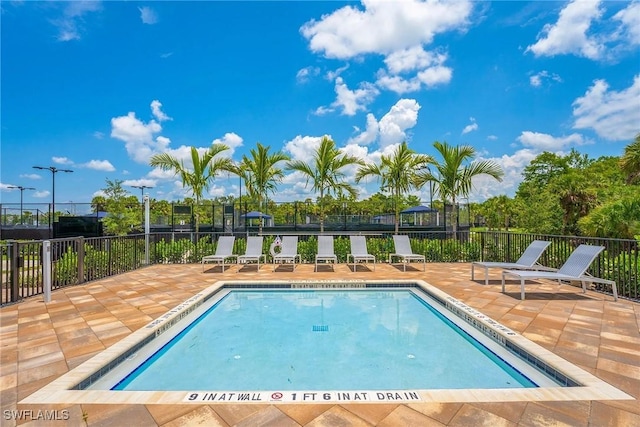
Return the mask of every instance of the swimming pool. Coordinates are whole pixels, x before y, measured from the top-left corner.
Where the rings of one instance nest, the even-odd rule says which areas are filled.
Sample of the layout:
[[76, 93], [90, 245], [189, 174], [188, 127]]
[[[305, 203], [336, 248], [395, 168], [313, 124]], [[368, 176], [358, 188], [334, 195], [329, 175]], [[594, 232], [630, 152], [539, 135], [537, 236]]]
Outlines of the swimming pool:
[[[355, 281], [309, 281], [219, 282], [199, 293], [98, 355], [26, 398], [20, 403], [139, 403], [152, 404], [220, 402], [247, 403], [334, 402], [411, 402], [420, 401], [443, 402], [516, 401], [592, 399], [596, 400], [625, 399], [629, 396], [496, 322], [423, 281]], [[288, 293], [290, 297], [297, 293], [314, 307], [323, 309], [326, 316], [328, 305], [319, 296], [324, 288], [339, 293], [353, 290], [356, 296], [375, 295], [379, 299], [388, 299], [384, 310], [369, 301], [364, 307], [375, 305], [381, 314], [374, 329], [382, 328], [396, 340], [397, 354], [405, 364], [420, 362], [424, 355], [405, 346], [424, 339], [411, 333], [414, 323], [398, 323], [397, 309], [411, 299], [423, 304], [422, 299], [426, 298], [435, 311], [429, 315], [451, 319], [462, 329], [455, 333], [462, 337], [469, 335], [482, 342], [499, 359], [503, 359], [525, 376], [524, 388], [510, 388], [499, 384], [491, 388], [470, 384], [461, 385], [459, 389], [448, 385], [433, 386], [416, 384], [358, 384], [349, 386], [346, 381], [309, 388], [308, 384], [297, 383], [293, 386], [268, 384], [255, 387], [257, 382], [226, 388], [206, 385], [195, 388], [180, 386], [178, 390], [163, 391], [160, 387], [153, 386], [142, 391], [110, 390], [131, 374], [144, 361], [162, 349], [171, 347], [170, 343], [175, 335], [186, 329], [212, 307], [223, 301], [233, 291], [245, 296], [236, 300], [233, 304], [246, 304], [248, 294], [264, 308], [264, 298], [256, 292], [258, 288], [268, 288]], [[316, 310], [315, 317], [307, 324], [306, 335], [322, 340], [337, 329], [340, 322], [333, 323]], [[244, 351], [231, 354], [231, 361], [204, 363], [215, 376], [219, 376], [236, 362], [243, 362], [252, 358]], [[367, 376], [379, 379], [389, 363], [380, 364]], [[334, 362], [344, 359], [330, 354], [327, 360]], [[345, 358], [362, 363], [362, 355]], [[243, 371], [254, 373], [253, 367]], [[539, 386], [532, 388], [529, 380]], [[349, 314], [343, 307], [339, 312]], [[358, 321], [342, 323], [362, 324]]]
[[[128, 361], [137, 367], [122, 380], [115, 374], [113, 390], [288, 390], [375, 390], [500, 388], [537, 387], [535, 383], [514, 366], [527, 367], [496, 346], [491, 351], [430, 305], [426, 295], [414, 288], [364, 289], [357, 290], [228, 290], [191, 324], [147, 358], [137, 355]], [[543, 376], [535, 375], [541, 382], [550, 383]], [[212, 366], [225, 366], [220, 370], [211, 370]]]

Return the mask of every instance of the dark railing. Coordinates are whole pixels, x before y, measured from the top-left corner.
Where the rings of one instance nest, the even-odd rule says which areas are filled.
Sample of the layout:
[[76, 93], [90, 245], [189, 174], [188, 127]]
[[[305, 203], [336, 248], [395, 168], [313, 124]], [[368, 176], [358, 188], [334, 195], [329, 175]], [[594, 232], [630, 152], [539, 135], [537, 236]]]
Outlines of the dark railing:
[[[539, 260], [541, 264], [553, 268], [559, 268], [579, 244], [601, 245], [606, 248], [591, 265], [589, 273], [596, 277], [616, 281], [620, 297], [640, 299], [640, 258], [639, 242], [632, 240], [543, 235], [522, 233], [458, 231], [454, 239], [451, 231], [404, 231], [409, 235], [413, 251], [425, 255], [427, 262], [515, 261], [533, 239], [546, 240], [552, 243]], [[53, 290], [131, 271], [147, 265], [147, 255], [149, 265], [167, 263], [177, 264], [198, 263], [204, 255], [213, 253], [219, 233], [168, 232], [149, 234], [149, 254], [145, 253], [145, 234], [115, 237], [51, 239], [51, 286]], [[9, 304], [34, 295], [43, 294], [43, 241], [9, 241], [0, 246], [2, 258], [0, 264], [0, 305]], [[372, 231], [357, 234], [367, 235], [368, 252], [384, 263], [393, 251], [392, 233]], [[313, 262], [317, 248], [317, 234], [299, 233], [298, 251], [303, 262]], [[350, 249], [349, 237], [344, 233], [335, 233], [334, 248], [339, 262], [345, 262]], [[291, 234], [291, 232], [265, 231], [263, 253], [268, 254], [270, 246], [277, 235]], [[247, 233], [237, 233], [234, 253], [245, 253]], [[595, 289], [610, 294], [610, 288], [603, 286]]]

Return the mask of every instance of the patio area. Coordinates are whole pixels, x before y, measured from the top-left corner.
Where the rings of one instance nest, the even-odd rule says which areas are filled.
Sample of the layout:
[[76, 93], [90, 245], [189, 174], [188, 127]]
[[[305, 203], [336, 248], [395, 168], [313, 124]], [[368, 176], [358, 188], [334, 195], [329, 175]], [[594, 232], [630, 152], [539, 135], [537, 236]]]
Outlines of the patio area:
[[[2, 406], [2, 425], [157, 426], [471, 426], [631, 426], [640, 424], [640, 304], [589, 291], [585, 294], [577, 287], [542, 281], [527, 286], [526, 301], [520, 301], [520, 288], [515, 284], [508, 285], [506, 294], [501, 294], [499, 270], [493, 270], [489, 286], [483, 285], [484, 277], [470, 281], [470, 263], [428, 263], [424, 273], [421, 265], [406, 271], [381, 262], [373, 272], [361, 265], [354, 274], [346, 264], [338, 264], [333, 271], [313, 272], [314, 264], [300, 265], [294, 270], [272, 272], [272, 265], [263, 265], [260, 272], [245, 267], [240, 273], [235, 266], [220, 272], [220, 267], [207, 265], [203, 274], [201, 265], [158, 265], [78, 286], [52, 292], [52, 302], [45, 304], [41, 295], [0, 309], [0, 399]], [[93, 404], [43, 406], [18, 404], [21, 400], [219, 280], [254, 280], [420, 279], [427, 282], [563, 358], [632, 396], [636, 400], [604, 401], [373, 404], [305, 404], [115, 405]], [[59, 416], [54, 420], [43, 420], [40, 411]]]

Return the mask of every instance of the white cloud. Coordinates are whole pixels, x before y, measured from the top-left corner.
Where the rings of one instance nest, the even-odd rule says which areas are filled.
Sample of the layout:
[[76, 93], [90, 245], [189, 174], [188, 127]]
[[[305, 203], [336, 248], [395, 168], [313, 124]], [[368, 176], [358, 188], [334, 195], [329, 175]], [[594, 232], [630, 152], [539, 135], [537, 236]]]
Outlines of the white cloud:
[[79, 40], [84, 30], [83, 24], [86, 20], [84, 17], [90, 12], [97, 12], [102, 9], [102, 5], [100, 1], [84, 1], [63, 2], [64, 7], [62, 17], [50, 21], [58, 28], [58, 32], [57, 41], [66, 41]]
[[504, 175], [501, 183], [488, 176], [478, 176], [473, 179], [473, 190], [470, 196], [470, 202], [481, 202], [495, 196], [503, 194], [513, 195], [522, 181], [522, 173], [524, 169], [540, 152], [534, 149], [526, 148], [517, 151], [511, 155], [504, 155], [500, 157], [490, 158], [477, 157], [476, 161], [487, 160], [494, 161], [503, 168]]
[[562, 82], [562, 78], [557, 74], [553, 73], [549, 73], [548, 71], [544, 70], [542, 71], [530, 76], [530, 82], [531, 86], [535, 87], [539, 87], [543, 85], [543, 80], [547, 81], [550, 80], [560, 83]]
[[428, 68], [422, 71], [417, 74], [417, 78], [428, 87], [436, 86], [437, 85], [447, 83], [451, 80], [452, 76], [452, 70], [451, 68], [438, 65], [433, 67]]
[[576, 99], [573, 103], [574, 129], [583, 129], [592, 128], [600, 137], [610, 140], [632, 140], [640, 131], [640, 73], [634, 77], [633, 84], [628, 88], [618, 92], [609, 89], [607, 82], [603, 80], [596, 80], [583, 96]]
[[322, 17], [319, 21], [312, 20], [304, 24], [301, 29], [302, 35], [309, 40], [310, 50], [321, 53], [330, 58], [351, 58], [362, 54], [375, 53], [386, 55], [393, 52], [432, 42], [434, 35], [452, 30], [463, 29], [468, 25], [468, 21], [473, 5], [471, 1], [461, 1], [449, 2], [408, 0], [395, 2], [371, 0], [362, 0], [364, 11], [354, 6], [346, 6]]
[[52, 161], [57, 164], [68, 165], [72, 165], [75, 163], [74, 162], [66, 157], [54, 157], [56, 156], [52, 157]]
[[159, 133], [162, 129], [161, 125], [154, 120], [144, 123], [136, 117], [134, 111], [125, 116], [115, 117], [111, 119], [111, 137], [124, 141], [127, 152], [130, 158], [139, 163], [147, 163], [152, 155], [164, 151], [168, 147], [169, 139], [164, 137], [158, 137], [154, 139], [155, 134]]
[[351, 116], [355, 115], [359, 111], [364, 111], [369, 103], [379, 94], [378, 89], [370, 83], [366, 82], [361, 83], [359, 88], [351, 91], [341, 77], [337, 77], [335, 81], [335, 90], [337, 97], [335, 101], [328, 107], [320, 106], [315, 112], [316, 115], [321, 115], [334, 111], [339, 108], [343, 111], [341, 114]]
[[138, 8], [140, 12], [140, 16], [143, 23], [146, 24], [152, 25], [157, 23], [158, 21], [158, 16], [156, 12], [151, 8], [147, 6], [143, 6]]
[[160, 54], [160, 57], [164, 59], [171, 57], [173, 54], [173, 52], [168, 52]]
[[33, 197], [40, 198], [47, 198], [49, 197], [51, 193], [50, 192], [46, 190], [41, 190], [43, 191], [36, 191], [33, 193]]
[[418, 45], [407, 49], [400, 50], [393, 52], [386, 57], [384, 61], [389, 71], [393, 74], [424, 69], [436, 65], [440, 65], [444, 63], [447, 58], [447, 55], [441, 53], [425, 51], [422, 46]]
[[[315, 151], [320, 145], [322, 137], [303, 136], [299, 135], [293, 139], [284, 144], [283, 152], [288, 152], [291, 156], [292, 160], [298, 160], [309, 163], [313, 159], [313, 155]], [[332, 138], [328, 134], [327, 137]]]
[[93, 134], [94, 138], [99, 139], [103, 139], [105, 135], [104, 133], [99, 131], [95, 131]]
[[153, 100], [150, 105], [151, 107], [152, 113], [156, 119], [160, 122], [170, 120], [172, 120], [172, 118], [168, 116], [161, 110], [162, 104], [161, 102], [157, 100]]
[[[154, 188], [157, 184], [157, 180], [153, 179], [146, 179], [142, 178], [144, 179], [130, 180], [125, 180], [122, 182], [122, 186], [127, 187], [127, 186], [131, 187], [135, 186], [139, 187], [141, 186], [148, 187], [144, 189], [146, 190], [151, 188], [147, 188], [149, 187]], [[136, 189], [139, 190], [141, 189]]]
[[452, 77], [453, 72], [451, 68], [436, 64], [420, 71], [413, 77], [406, 78], [398, 75], [389, 75], [383, 70], [379, 70], [376, 83], [379, 87], [393, 91], [399, 94], [417, 91], [421, 89], [423, 85], [427, 88], [431, 88], [438, 85], [449, 83]]
[[573, 0], [561, 11], [558, 20], [554, 25], [546, 24], [543, 28], [536, 43], [527, 47], [527, 51], [532, 51], [535, 56], [553, 56], [561, 54], [573, 54], [591, 59], [598, 59], [602, 56], [604, 49], [602, 42], [595, 37], [587, 34], [593, 20], [598, 20], [604, 11], [600, 8], [600, 0], [590, 1]]
[[478, 125], [473, 117], [470, 117], [470, 119], [471, 123], [469, 125], [465, 126], [462, 132], [463, 135], [469, 133], [478, 129]]
[[489, 140], [494, 141], [498, 139], [498, 137], [494, 135], [489, 135], [488, 137], [487, 135], [487, 140]]
[[401, 94], [418, 91], [421, 87], [421, 83], [416, 76], [415, 78], [408, 79], [398, 76], [390, 76], [382, 71], [379, 74], [378, 80], [376, 81], [376, 85], [384, 89], [390, 90], [397, 93], [397, 94]]
[[213, 139], [212, 144], [223, 144], [229, 147], [229, 150], [224, 151], [219, 155], [227, 157], [231, 157], [237, 148], [243, 145], [243, 138], [236, 134], [232, 132], [226, 134], [221, 138]]
[[367, 114], [367, 123], [365, 131], [349, 139], [348, 145], [368, 145], [378, 139], [380, 148], [384, 149], [390, 145], [397, 144], [406, 140], [407, 136], [406, 131], [416, 125], [418, 116], [418, 112], [421, 107], [416, 100], [403, 98], [390, 108], [389, 112], [384, 115], [378, 123], [373, 114]]
[[620, 38], [625, 39], [632, 45], [640, 45], [640, 1], [633, 1], [624, 9], [620, 11], [613, 16], [613, 19], [620, 21], [622, 25], [620, 29], [620, 33], [616, 35]]
[[327, 71], [325, 78], [329, 81], [333, 81], [349, 68], [349, 64], [347, 64], [342, 67], [337, 68], [339, 69]]
[[171, 171], [166, 171], [159, 168], [153, 168], [147, 175], [149, 178], [159, 180], [166, 180], [171, 179], [176, 175]]
[[373, 142], [377, 139], [379, 132], [379, 126], [377, 121], [374, 115], [368, 112], [367, 116], [367, 120], [366, 129], [353, 138], [350, 138], [347, 144], [367, 145]]
[[529, 131], [523, 131], [517, 140], [521, 142], [525, 147], [529, 147], [540, 152], [545, 151], [555, 152], [563, 149], [571, 145], [583, 145], [588, 142], [579, 134], [575, 133], [568, 136], [562, 137], [553, 137], [552, 135]]
[[317, 76], [320, 72], [320, 69], [317, 67], [308, 66], [299, 70], [296, 75], [296, 79], [298, 83], [305, 83], [309, 81], [311, 77]]
[[421, 107], [415, 99], [400, 99], [390, 110], [390, 111], [381, 118], [379, 122], [380, 142], [380, 147], [385, 147], [389, 145], [399, 143], [406, 140], [406, 130], [415, 126], [417, 122], [418, 112]]
[[115, 171], [115, 167], [107, 160], [90, 160], [90, 161], [84, 164], [78, 166], [84, 167], [90, 169], [110, 172]]

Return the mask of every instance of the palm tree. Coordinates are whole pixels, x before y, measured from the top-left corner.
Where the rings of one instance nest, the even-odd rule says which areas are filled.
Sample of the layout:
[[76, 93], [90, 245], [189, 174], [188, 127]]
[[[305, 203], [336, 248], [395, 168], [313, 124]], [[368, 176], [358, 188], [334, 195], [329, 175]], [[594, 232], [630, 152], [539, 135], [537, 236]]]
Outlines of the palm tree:
[[[468, 163], [475, 157], [476, 153], [474, 147], [467, 145], [454, 146], [436, 141], [433, 145], [443, 158], [441, 164], [432, 158], [429, 162], [431, 166], [419, 173], [417, 184], [421, 186], [429, 182], [435, 183], [435, 193], [441, 196], [446, 209], [447, 202], [451, 202], [455, 210], [453, 217], [457, 218], [456, 201], [459, 195], [463, 198], [468, 197], [473, 187], [472, 178], [482, 175], [488, 175], [501, 182], [504, 173], [500, 165], [492, 161], [486, 160]], [[457, 221], [453, 220], [452, 228], [454, 235], [457, 231]], [[431, 170], [432, 165], [435, 172]]]
[[[250, 149], [251, 157], [244, 155], [241, 162], [237, 167], [236, 174], [240, 176], [245, 181], [245, 185], [250, 196], [257, 201], [259, 210], [262, 211], [263, 207], [263, 202], [267, 197], [268, 192], [274, 193], [276, 189], [276, 184], [280, 182], [284, 176], [282, 169], [276, 167], [277, 163], [290, 160], [289, 156], [281, 152], [269, 154], [270, 146], [264, 146], [258, 142], [257, 149]], [[260, 220], [259, 227], [259, 233], [262, 234], [262, 220]]]
[[365, 177], [373, 175], [378, 176], [381, 181], [381, 191], [391, 191], [394, 200], [395, 214], [395, 234], [398, 234], [399, 226], [400, 197], [411, 190], [419, 188], [417, 184], [418, 171], [423, 168], [426, 168], [433, 159], [427, 155], [419, 154], [409, 148], [406, 142], [402, 142], [390, 156], [382, 155], [380, 165], [374, 164], [368, 164], [360, 167], [356, 175], [356, 182], [360, 182]]
[[640, 183], [640, 132], [635, 138], [635, 140], [626, 147], [623, 155], [620, 161], [621, 168], [627, 175], [627, 182], [631, 184], [636, 182]]
[[312, 162], [308, 164], [302, 161], [291, 161], [287, 163], [287, 168], [291, 170], [298, 171], [305, 175], [307, 186], [311, 180], [313, 186], [313, 190], [319, 193], [320, 213], [320, 233], [324, 232], [324, 196], [333, 193], [341, 197], [346, 192], [353, 198], [357, 197], [357, 192], [354, 187], [344, 181], [345, 175], [342, 169], [348, 166], [358, 164], [362, 164], [362, 161], [353, 156], [342, 153], [336, 146], [334, 141], [325, 136], [321, 140], [320, 145], [315, 151]]
[[[191, 147], [191, 157], [192, 169], [185, 166], [184, 161], [173, 156], [167, 153], [162, 153], [152, 156], [149, 164], [153, 167], [158, 167], [163, 170], [168, 171], [173, 171], [175, 175], [179, 175], [182, 182], [183, 187], [188, 187], [194, 196], [196, 207], [198, 206], [205, 190], [208, 190], [213, 179], [219, 171], [226, 171], [235, 173], [235, 169], [231, 159], [224, 157], [215, 157], [220, 153], [229, 149], [229, 147], [223, 144], [213, 144], [201, 154], [195, 147]], [[197, 210], [194, 210], [195, 214], [196, 234], [199, 230], [199, 216]]]

